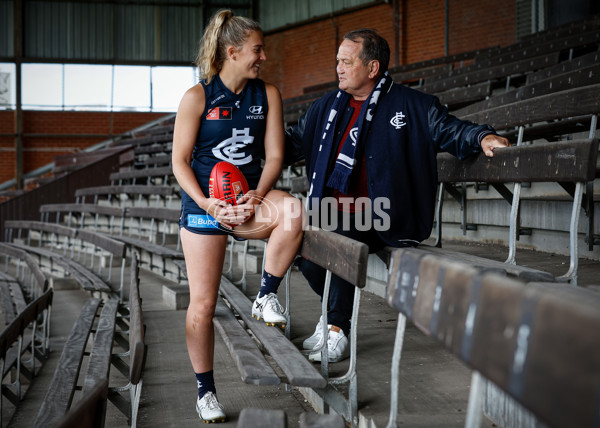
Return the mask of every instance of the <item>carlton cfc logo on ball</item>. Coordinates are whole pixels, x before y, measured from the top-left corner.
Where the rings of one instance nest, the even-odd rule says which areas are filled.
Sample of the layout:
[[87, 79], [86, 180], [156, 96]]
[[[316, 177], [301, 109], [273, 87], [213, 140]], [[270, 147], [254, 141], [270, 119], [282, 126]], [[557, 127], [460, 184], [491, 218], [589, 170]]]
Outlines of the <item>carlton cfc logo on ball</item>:
[[225, 161], [221, 161], [214, 166], [211, 172], [209, 180], [209, 196], [223, 200], [231, 205], [237, 205], [237, 200], [249, 191], [249, 187], [243, 173], [234, 165]]

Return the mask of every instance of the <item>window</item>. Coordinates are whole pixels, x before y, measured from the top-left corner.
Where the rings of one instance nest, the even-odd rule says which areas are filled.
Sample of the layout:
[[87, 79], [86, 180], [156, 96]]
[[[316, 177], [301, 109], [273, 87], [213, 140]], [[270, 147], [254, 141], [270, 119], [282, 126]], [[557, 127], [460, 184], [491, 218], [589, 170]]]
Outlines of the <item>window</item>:
[[111, 102], [111, 66], [97, 65], [65, 65], [64, 70], [64, 106], [68, 109], [99, 110], [110, 110]]
[[113, 110], [126, 110], [149, 111], [151, 107], [151, 71], [149, 67], [133, 66], [114, 66], [114, 73], [113, 98]]
[[[22, 64], [22, 104], [24, 109], [120, 111], [148, 111], [175, 112], [183, 93], [197, 82], [194, 67], [164, 67], [68, 64]], [[0, 108], [15, 108], [16, 101], [14, 94], [16, 68], [14, 64], [0, 64]], [[8, 91], [2, 89], [2, 82], [11, 82]], [[11, 98], [8, 104], [4, 101], [7, 97]]]
[[153, 100], [153, 110], [162, 111], [176, 111], [180, 100], [186, 90], [195, 84], [199, 80], [195, 77], [194, 68], [190, 67], [188, 68], [180, 67], [176, 69], [172, 67], [154, 67], [152, 70], [152, 78], [153, 86], [152, 90]]
[[16, 85], [15, 78], [15, 65], [10, 63], [0, 63], [0, 109], [5, 109], [14, 108], [16, 101], [16, 95], [14, 89]]
[[59, 64], [23, 64], [22, 69], [22, 104], [24, 109], [42, 109], [62, 107], [64, 105], [63, 90], [63, 66]]

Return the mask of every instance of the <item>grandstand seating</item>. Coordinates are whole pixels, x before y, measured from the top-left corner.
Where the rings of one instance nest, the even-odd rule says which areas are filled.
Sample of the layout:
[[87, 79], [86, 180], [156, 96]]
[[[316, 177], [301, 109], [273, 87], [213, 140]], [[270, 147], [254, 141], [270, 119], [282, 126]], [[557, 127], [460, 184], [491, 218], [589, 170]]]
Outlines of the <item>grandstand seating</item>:
[[[13, 405], [17, 406], [22, 398], [22, 375], [31, 381], [36, 374], [36, 359], [43, 362], [49, 351], [50, 317], [53, 293], [53, 289], [48, 289], [24, 308], [3, 330], [0, 334], [0, 374], [2, 378], [2, 392], [0, 396], [0, 417], [2, 413], [2, 397], [6, 396]], [[14, 382], [4, 385], [4, 380], [12, 371], [16, 372]], [[29, 353], [29, 359], [24, 358], [25, 353]]]
[[[129, 301], [128, 305], [129, 319], [126, 344], [127, 348], [126, 352], [112, 356], [112, 364], [127, 378], [127, 385], [114, 386], [109, 389], [108, 397], [126, 417], [130, 426], [136, 427], [143, 382], [143, 373], [145, 365], [147, 348], [145, 337], [145, 329], [140, 290], [140, 282], [138, 256], [135, 254], [131, 257], [130, 276]], [[123, 392], [129, 392], [129, 397], [123, 397]], [[92, 391], [93, 384], [87, 385]]]
[[[85, 303], [62, 350], [61, 356], [49, 387], [36, 417], [35, 426], [40, 427], [74, 423], [75, 414], [84, 420], [89, 418], [89, 413], [97, 415], [91, 420], [104, 419], [107, 396], [123, 412], [131, 426], [136, 426], [146, 348], [144, 340], [143, 319], [139, 294], [139, 274], [137, 260], [133, 255], [130, 272], [129, 304], [125, 307], [116, 297], [105, 299], [91, 297]], [[129, 381], [127, 386], [107, 388], [112, 364], [121, 370]], [[83, 365], [88, 340], [93, 340], [93, 345], [88, 357], [86, 373], [81, 386], [82, 392], [75, 406], [73, 399], [78, 386], [79, 373]], [[112, 351], [117, 335], [129, 335], [127, 352], [119, 355], [114, 355]], [[129, 321], [125, 331], [117, 331], [117, 320], [124, 318], [118, 315], [123, 309], [127, 310]], [[124, 391], [129, 391], [131, 396], [127, 400], [120, 394]], [[123, 361], [123, 356], [128, 356], [128, 363]]]
[[[597, 94], [600, 87], [598, 23], [593, 20], [578, 27], [567, 26], [552, 32], [540, 33], [514, 45], [451, 56], [390, 69], [393, 79], [436, 96], [457, 116], [475, 122], [492, 124], [518, 146], [498, 151], [493, 159], [479, 157], [460, 162], [441, 153], [438, 158], [440, 186], [437, 226], [438, 243], [442, 244], [442, 225], [458, 223], [467, 240], [475, 227], [490, 226], [489, 220], [468, 210], [480, 205], [491, 211], [508, 200], [514, 213], [502, 224], [490, 224], [510, 229], [509, 264], [424, 245], [416, 249], [388, 250], [378, 254], [392, 270], [385, 279], [389, 304], [464, 360], [467, 305], [448, 306], [447, 296], [471, 296], [487, 287], [508, 303], [496, 307], [487, 300], [478, 303], [474, 329], [503, 325], [515, 334], [503, 340], [500, 327], [490, 333], [487, 341], [474, 339], [466, 363], [493, 382], [540, 418], [565, 427], [588, 419], [588, 389], [571, 389], [573, 395], [583, 399], [575, 404], [549, 380], [518, 378], [511, 365], [521, 319], [537, 314], [544, 305], [574, 319], [580, 307], [586, 316], [591, 303], [582, 302], [584, 295], [594, 302], [598, 298], [586, 290], [560, 289], [565, 284], [548, 285], [558, 278], [544, 271], [514, 264], [518, 237], [544, 229], [544, 223], [534, 230], [519, 223], [531, 205], [520, 201], [553, 201], [572, 220], [568, 228], [571, 263], [566, 278], [576, 284], [581, 205], [589, 217], [585, 239], [593, 251], [598, 225], [594, 223], [594, 180], [598, 177], [596, 127], [600, 105]], [[18, 245], [0, 244], [0, 259], [4, 252], [23, 260], [15, 265], [32, 273], [0, 277], [3, 319], [9, 326], [18, 321], [26, 307], [14, 287], [17, 278], [26, 299], [47, 297], [47, 279], [34, 268], [45, 265], [32, 257], [47, 256], [62, 269], [50, 271], [57, 276], [70, 272], [84, 289], [98, 291], [106, 277], [95, 280], [69, 256], [76, 249], [88, 253], [80, 241], [110, 243], [122, 273], [128, 259], [131, 269], [129, 300], [124, 302], [123, 285], [102, 290], [116, 298], [89, 298], [63, 351], [59, 367], [74, 363], [69, 369], [59, 370], [39, 414], [38, 425], [59, 421], [67, 426], [82, 415], [96, 414], [101, 421], [109, 401], [135, 426], [137, 422], [146, 349], [139, 283], [139, 268], [159, 275], [164, 282], [186, 287], [185, 263], [178, 238], [178, 188], [169, 165], [174, 125], [170, 120], [115, 140], [112, 150], [134, 155], [115, 172], [104, 171], [112, 184], [80, 187], [75, 193], [76, 203], [42, 204], [40, 222], [2, 218], [5, 241], [35, 239]], [[320, 374], [285, 334], [250, 319], [250, 299], [244, 282], [242, 290], [224, 276], [214, 322], [238, 368], [242, 382], [254, 385], [276, 385], [282, 382], [313, 392], [355, 427], [364, 402], [358, 401], [357, 360], [361, 358], [358, 328], [353, 329], [350, 371], [340, 379], [328, 377], [328, 365], [324, 363]], [[348, 275], [357, 286], [358, 303], [364, 284], [375, 280], [367, 269], [366, 248], [355, 243], [340, 243], [330, 233], [308, 231], [301, 252], [338, 275]], [[284, 118], [288, 124], [294, 123], [315, 98], [336, 87], [332, 82], [306, 89], [304, 95], [284, 101]], [[301, 162], [287, 170], [287, 177], [278, 184], [299, 196], [307, 191]], [[534, 381], [535, 391], [548, 390], [566, 403], [564, 412], [521, 388]], [[571, 197], [535, 192], [538, 182], [559, 182]], [[557, 358], [543, 361], [567, 376], [580, 376], [578, 368]], [[1, 360], [9, 361], [4, 350], [19, 339], [8, 327], [0, 337]], [[128, 381], [125, 387], [107, 381], [112, 363]], [[268, 412], [243, 410], [239, 422], [263, 417]], [[592, 353], [581, 357], [582, 368], [596, 374]], [[539, 334], [564, 334], [570, 322], [552, 326]], [[396, 426], [398, 402], [392, 384], [391, 426]], [[5, 396], [18, 404], [18, 385], [4, 386]], [[480, 419], [476, 381], [470, 418]], [[90, 359], [89, 371], [82, 383], [79, 372], [84, 357]], [[354, 261], [340, 252], [348, 246], [361, 251]], [[86, 344], [91, 329], [95, 330], [91, 355], [86, 355]], [[114, 265], [107, 257], [92, 264], [93, 269]], [[397, 382], [399, 352], [392, 364], [392, 382]], [[113, 344], [123, 345], [126, 351], [110, 359]], [[94, 158], [88, 154], [77, 156], [77, 168]], [[535, 303], [538, 312], [510, 312]], [[427, 264], [430, 271], [444, 274], [415, 276]], [[512, 378], [497, 377], [499, 364]], [[484, 285], [476, 291], [471, 278], [477, 277]], [[524, 196], [521, 183], [534, 183]], [[24, 366], [15, 358], [4, 367]], [[232, 276], [236, 266], [232, 255], [228, 261]], [[578, 319], [576, 324], [585, 333], [589, 327]], [[442, 192], [450, 191], [459, 202], [455, 203]], [[488, 183], [499, 193], [487, 192], [484, 183]], [[78, 400], [72, 399], [78, 387], [83, 388]], [[274, 418], [285, 425], [285, 415], [278, 414]], [[57, 164], [65, 174], [73, 168]], [[409, 277], [413, 279], [411, 291], [405, 287]], [[388, 383], [387, 372], [377, 380]], [[399, 295], [415, 298], [400, 302]], [[549, 233], [566, 231], [558, 226]], [[598, 322], [592, 314], [590, 325]]]
[[[125, 245], [103, 234], [83, 229], [75, 229], [64, 226], [41, 222], [25, 222], [13, 220], [5, 223], [8, 238], [7, 242], [13, 241], [12, 245], [29, 253], [37, 256], [41, 265], [43, 259], [48, 261], [50, 274], [62, 269], [77, 280], [83, 289], [96, 293], [110, 295], [117, 292], [122, 298], [125, 263]], [[120, 266], [119, 278], [113, 285], [112, 276], [112, 270], [113, 262]], [[14, 242], [13, 239], [19, 239], [23, 238], [21, 231], [28, 231], [26, 243]], [[39, 235], [38, 246], [32, 246], [32, 236], [36, 231]], [[104, 274], [104, 266], [107, 272]], [[51, 236], [45, 239], [47, 235]]]
[[539, 419], [552, 427], [592, 426], [597, 417], [596, 396], [600, 373], [597, 355], [599, 347], [596, 323], [600, 323], [598, 308], [600, 304], [600, 294], [593, 291], [551, 283], [533, 283], [528, 285], [493, 274], [483, 275], [468, 265], [435, 255], [420, 253], [412, 249], [396, 249], [394, 253], [387, 294], [388, 304], [400, 312], [392, 369], [392, 402], [388, 427], [397, 426], [397, 397], [399, 385], [399, 369], [405, 323], [409, 319], [425, 334], [435, 338], [447, 349], [475, 370], [465, 427], [477, 427], [481, 425], [482, 413], [482, 395], [480, 389], [480, 376], [490, 380], [535, 414]]
[[155, 205], [158, 206], [162, 205], [166, 206], [172, 199], [175, 194], [175, 189], [171, 186], [165, 186], [125, 185], [121, 186], [100, 186], [77, 189], [75, 193], [76, 203], [85, 203], [86, 197], [93, 197], [92, 204], [104, 203], [119, 206], [130, 206], [142, 205], [143, 200], [147, 206]]
[[[449, 191], [461, 204], [463, 216], [462, 225], [466, 233], [467, 199], [463, 188], [461, 192], [452, 187], [452, 183], [475, 182], [489, 182], [507, 201], [511, 206], [509, 248], [507, 263], [516, 264], [516, 242], [519, 232], [520, 187], [522, 182], [558, 182], [573, 196], [573, 202], [570, 231], [571, 264], [563, 279], [577, 283], [578, 245], [578, 223], [584, 188], [587, 183], [594, 180], [598, 150], [598, 140], [579, 140], [577, 141], [561, 142], [531, 145], [497, 150], [493, 158], [486, 158], [482, 155], [465, 161], [460, 161], [446, 154], [439, 154], [438, 159], [438, 172], [440, 184], [440, 195], [438, 199], [438, 220], [442, 215], [443, 189]], [[442, 221], [437, 221], [437, 244], [441, 246]], [[512, 192], [503, 184], [508, 182], [516, 183]], [[588, 193], [588, 197], [593, 198], [592, 194]]]

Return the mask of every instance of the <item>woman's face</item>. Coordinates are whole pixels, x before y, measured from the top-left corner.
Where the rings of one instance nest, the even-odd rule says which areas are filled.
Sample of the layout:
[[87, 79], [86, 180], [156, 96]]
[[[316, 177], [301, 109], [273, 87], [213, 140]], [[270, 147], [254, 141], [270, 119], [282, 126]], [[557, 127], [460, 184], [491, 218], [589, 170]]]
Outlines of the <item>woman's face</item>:
[[264, 41], [262, 33], [258, 31], [252, 31], [249, 34], [241, 48], [234, 55], [234, 61], [240, 72], [250, 79], [258, 78], [260, 66], [267, 58], [266, 58]]

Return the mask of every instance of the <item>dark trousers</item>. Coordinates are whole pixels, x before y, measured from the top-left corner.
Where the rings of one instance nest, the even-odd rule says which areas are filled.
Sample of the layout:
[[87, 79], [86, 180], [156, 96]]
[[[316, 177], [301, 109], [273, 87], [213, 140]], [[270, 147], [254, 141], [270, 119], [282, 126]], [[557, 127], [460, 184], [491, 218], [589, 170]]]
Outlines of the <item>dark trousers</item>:
[[[336, 326], [342, 329], [347, 336], [350, 331], [355, 286], [333, 274], [331, 277], [330, 290], [328, 304], [328, 323]], [[375, 230], [371, 228], [367, 231], [360, 231], [355, 229], [355, 214], [350, 214], [350, 229], [343, 230], [341, 218], [338, 222], [338, 227], [333, 231], [349, 238], [368, 244], [370, 253], [378, 251], [384, 247], [385, 243], [380, 239]], [[321, 303], [323, 297], [326, 269], [301, 257], [295, 261], [299, 269], [307, 280], [310, 286], [321, 298]]]

